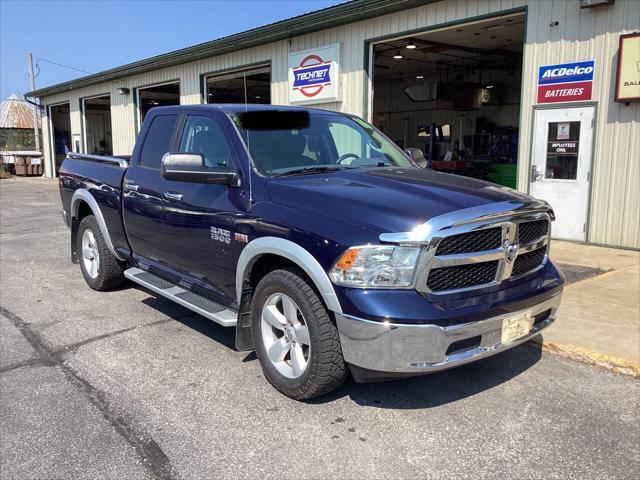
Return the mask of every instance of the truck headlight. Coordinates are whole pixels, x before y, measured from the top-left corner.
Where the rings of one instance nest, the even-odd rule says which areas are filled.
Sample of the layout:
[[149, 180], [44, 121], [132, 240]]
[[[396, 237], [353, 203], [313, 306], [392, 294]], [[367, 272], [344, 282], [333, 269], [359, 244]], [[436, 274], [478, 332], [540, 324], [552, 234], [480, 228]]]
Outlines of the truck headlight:
[[336, 263], [330, 272], [330, 276], [336, 284], [353, 287], [408, 287], [412, 285], [414, 274], [420, 251], [420, 247], [410, 247], [370, 245], [349, 248]]

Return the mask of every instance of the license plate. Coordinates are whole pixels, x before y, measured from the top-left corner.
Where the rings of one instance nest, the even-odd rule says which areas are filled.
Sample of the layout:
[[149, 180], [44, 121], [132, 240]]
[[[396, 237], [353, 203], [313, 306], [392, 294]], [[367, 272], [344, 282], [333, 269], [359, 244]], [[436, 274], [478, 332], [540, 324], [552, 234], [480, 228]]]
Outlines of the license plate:
[[501, 343], [504, 343], [516, 340], [526, 335], [530, 332], [532, 326], [533, 320], [531, 316], [531, 312], [528, 311], [523, 313], [509, 317], [504, 319], [502, 324]]

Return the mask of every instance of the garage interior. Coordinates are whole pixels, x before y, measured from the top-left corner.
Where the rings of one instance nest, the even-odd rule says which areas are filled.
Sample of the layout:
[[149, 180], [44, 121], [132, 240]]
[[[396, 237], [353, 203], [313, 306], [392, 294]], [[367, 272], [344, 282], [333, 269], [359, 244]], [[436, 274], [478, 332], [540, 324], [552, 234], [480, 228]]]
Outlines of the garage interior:
[[164, 84], [141, 88], [138, 89], [138, 104], [140, 112], [140, 125], [151, 108], [158, 106], [163, 106], [180, 105], [180, 85], [178, 81]]
[[69, 102], [61, 104], [50, 106], [49, 118], [51, 119], [52, 137], [52, 145], [55, 161], [55, 171], [57, 176], [61, 164], [68, 152], [72, 150], [71, 145], [71, 132], [70, 109]]
[[270, 67], [265, 67], [242, 72], [236, 72], [226, 75], [205, 77], [206, 93], [206, 103], [232, 103], [271, 104], [271, 76]]
[[89, 98], [83, 100], [84, 121], [84, 130], [85, 152], [89, 154], [102, 155], [113, 155], [112, 138], [111, 109], [111, 103], [109, 94], [104, 96]]
[[525, 14], [515, 14], [381, 42], [373, 45], [373, 123], [403, 148], [419, 148], [434, 169], [492, 181], [512, 188], [516, 187], [523, 46]]

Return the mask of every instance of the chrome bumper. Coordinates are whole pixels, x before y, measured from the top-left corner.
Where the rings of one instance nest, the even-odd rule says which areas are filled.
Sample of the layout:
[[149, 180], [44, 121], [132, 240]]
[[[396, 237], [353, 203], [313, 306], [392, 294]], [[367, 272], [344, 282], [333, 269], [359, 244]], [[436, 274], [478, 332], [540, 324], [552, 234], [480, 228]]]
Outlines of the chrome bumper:
[[[424, 325], [399, 324], [371, 321], [342, 314], [335, 314], [345, 360], [352, 365], [376, 372], [423, 373], [442, 370], [475, 361], [495, 354], [524, 342], [533, 337], [553, 322], [561, 299], [561, 292], [548, 299], [528, 309], [474, 322], [447, 327], [428, 324]], [[530, 310], [532, 318], [550, 309], [550, 314], [534, 325], [526, 335], [510, 342], [501, 343], [502, 323], [505, 318]], [[480, 336], [479, 344], [468, 349], [462, 348], [447, 354], [450, 346], [456, 342]]]

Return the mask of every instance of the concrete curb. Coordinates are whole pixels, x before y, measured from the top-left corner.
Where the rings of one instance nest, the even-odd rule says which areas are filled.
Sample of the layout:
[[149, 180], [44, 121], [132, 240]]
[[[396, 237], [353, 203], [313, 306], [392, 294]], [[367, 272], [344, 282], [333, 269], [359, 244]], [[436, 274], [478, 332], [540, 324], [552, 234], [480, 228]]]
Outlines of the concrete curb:
[[538, 345], [542, 344], [542, 350], [559, 356], [590, 365], [605, 369], [612, 372], [629, 376], [640, 379], [640, 364], [603, 353], [572, 345], [560, 344], [544, 341], [539, 336], [529, 342]]

